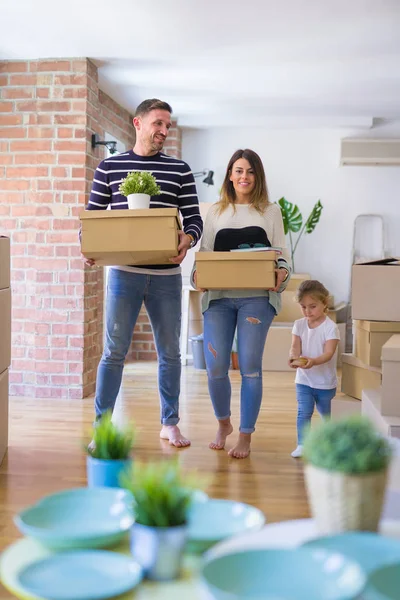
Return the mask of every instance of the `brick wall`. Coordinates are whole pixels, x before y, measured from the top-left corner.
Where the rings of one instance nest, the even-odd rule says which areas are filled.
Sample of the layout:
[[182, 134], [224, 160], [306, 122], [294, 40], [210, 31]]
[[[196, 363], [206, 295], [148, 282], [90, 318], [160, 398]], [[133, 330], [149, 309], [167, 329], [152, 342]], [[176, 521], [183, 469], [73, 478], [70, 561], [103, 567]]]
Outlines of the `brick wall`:
[[80, 398], [93, 392], [97, 364], [101, 353], [103, 310], [103, 269], [84, 268], [78, 241], [79, 213], [86, 203], [95, 168], [103, 156], [103, 148], [91, 149], [91, 133], [96, 132], [103, 136], [106, 130], [131, 147], [134, 142], [134, 131], [131, 121], [131, 115], [98, 89], [97, 68], [87, 59], [0, 62], [0, 232], [11, 237], [13, 309], [13, 359], [10, 377], [10, 394], [35, 397]]

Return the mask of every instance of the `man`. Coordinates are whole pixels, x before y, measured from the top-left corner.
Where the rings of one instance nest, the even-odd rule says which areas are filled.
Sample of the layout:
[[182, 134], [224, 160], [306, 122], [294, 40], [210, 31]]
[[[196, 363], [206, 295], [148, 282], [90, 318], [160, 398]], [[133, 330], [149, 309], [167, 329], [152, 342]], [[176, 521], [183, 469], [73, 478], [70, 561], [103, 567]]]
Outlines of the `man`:
[[[161, 437], [177, 447], [189, 446], [191, 442], [182, 435], [178, 426], [181, 366], [179, 343], [180, 338], [182, 281], [179, 265], [185, 257], [188, 249], [196, 244], [202, 233], [203, 225], [199, 210], [195, 181], [189, 166], [181, 160], [166, 155], [161, 152], [171, 126], [171, 105], [157, 99], [147, 99], [138, 106], [133, 121], [136, 132], [136, 141], [133, 150], [103, 160], [96, 170], [87, 210], [105, 210], [110, 203], [112, 209], [128, 208], [127, 199], [118, 192], [120, 181], [131, 171], [151, 171], [161, 189], [161, 194], [151, 199], [150, 208], [177, 207], [182, 214], [184, 231], [179, 232], [178, 255], [171, 260], [172, 265], [156, 265], [141, 267], [122, 266], [110, 268], [106, 312], [106, 339], [103, 354], [98, 367], [95, 400], [96, 419], [108, 410], [113, 410], [120, 387], [125, 359], [130, 346], [134, 329], [142, 303], [144, 302], [152, 325], [159, 362], [158, 378], [161, 408]], [[95, 262], [86, 256], [86, 263], [92, 266]]]

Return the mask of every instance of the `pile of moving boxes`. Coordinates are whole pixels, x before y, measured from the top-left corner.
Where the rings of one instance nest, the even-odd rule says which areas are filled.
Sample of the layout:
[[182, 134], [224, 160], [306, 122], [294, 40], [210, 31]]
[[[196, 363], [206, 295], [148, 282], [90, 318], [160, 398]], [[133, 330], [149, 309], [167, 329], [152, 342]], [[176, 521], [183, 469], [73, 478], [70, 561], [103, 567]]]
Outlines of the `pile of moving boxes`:
[[2, 462], [8, 446], [8, 430], [9, 376], [8, 369], [11, 362], [11, 300], [10, 277], [10, 239], [5, 237], [0, 237], [0, 463]]
[[[266, 342], [263, 358], [263, 371], [293, 371], [288, 364], [289, 351], [291, 346], [293, 325], [294, 321], [303, 317], [299, 304], [295, 300], [296, 291], [303, 280], [310, 279], [310, 274], [293, 273], [285, 291], [281, 294], [282, 308], [280, 312], [275, 318], [269, 330]], [[328, 316], [337, 323], [341, 338], [338, 351], [338, 363], [340, 366], [340, 359], [345, 350], [347, 303], [341, 303], [329, 309]]]
[[352, 286], [353, 354], [342, 354], [342, 393], [361, 401], [361, 412], [369, 417], [383, 434], [400, 438], [400, 260], [392, 259], [354, 265], [352, 269]]

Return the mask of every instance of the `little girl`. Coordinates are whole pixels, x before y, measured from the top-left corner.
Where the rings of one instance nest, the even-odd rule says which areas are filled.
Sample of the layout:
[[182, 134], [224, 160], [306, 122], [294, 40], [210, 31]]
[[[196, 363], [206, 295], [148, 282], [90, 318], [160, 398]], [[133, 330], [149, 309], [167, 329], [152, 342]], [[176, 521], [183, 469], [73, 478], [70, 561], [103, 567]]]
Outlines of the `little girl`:
[[292, 343], [289, 356], [289, 365], [293, 368], [297, 369], [295, 381], [298, 406], [297, 427], [298, 446], [290, 455], [296, 458], [302, 457], [304, 428], [310, 424], [315, 405], [322, 418], [329, 417], [331, 413], [331, 401], [335, 397], [337, 384], [336, 365], [337, 358], [336, 351], [340, 337], [337, 326], [326, 314], [328, 309], [329, 291], [317, 280], [307, 280], [302, 282], [297, 291], [296, 300], [300, 305], [304, 318], [295, 321], [292, 332]]

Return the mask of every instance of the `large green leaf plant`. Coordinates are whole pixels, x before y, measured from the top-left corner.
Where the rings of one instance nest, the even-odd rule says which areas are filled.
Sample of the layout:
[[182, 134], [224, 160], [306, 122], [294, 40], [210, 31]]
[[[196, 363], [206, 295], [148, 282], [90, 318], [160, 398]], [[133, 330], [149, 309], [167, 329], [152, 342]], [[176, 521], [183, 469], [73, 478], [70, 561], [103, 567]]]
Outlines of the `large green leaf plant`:
[[[293, 204], [283, 197], [277, 202], [281, 210], [283, 221], [285, 235], [288, 234], [289, 236], [290, 249], [293, 272], [295, 269], [294, 256], [299, 242], [304, 232], [309, 234], [313, 232], [320, 219], [323, 206], [319, 199], [315, 204], [310, 214], [305, 222], [303, 224], [303, 217], [298, 206]], [[296, 240], [293, 239], [292, 233], [299, 233]]]

